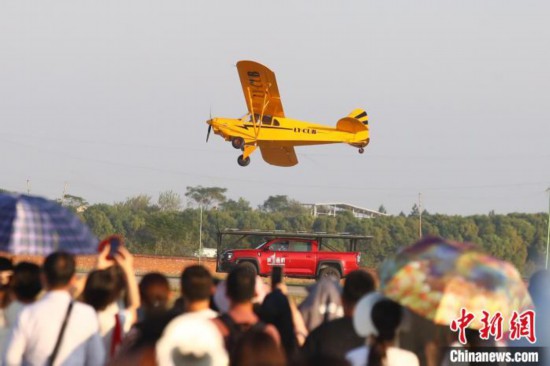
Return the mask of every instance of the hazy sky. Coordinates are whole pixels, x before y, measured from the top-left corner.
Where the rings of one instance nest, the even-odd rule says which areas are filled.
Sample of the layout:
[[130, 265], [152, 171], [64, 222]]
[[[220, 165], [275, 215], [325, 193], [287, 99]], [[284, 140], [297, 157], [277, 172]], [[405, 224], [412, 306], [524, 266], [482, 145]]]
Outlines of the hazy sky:
[[[455, 214], [526, 212], [544, 212], [549, 208], [546, 190], [550, 185], [550, 26], [550, 3], [546, 1], [324, 1], [98, 1], [0, 1], [0, 188], [25, 192], [27, 179], [31, 182], [31, 193], [57, 199], [68, 182], [68, 193], [84, 197], [92, 203], [120, 201], [143, 192], [156, 198], [161, 191], [173, 190], [183, 195], [187, 186], [226, 186], [230, 198], [244, 197], [256, 206], [272, 195], [287, 195], [302, 202], [345, 202], [374, 209], [383, 203], [390, 213], [409, 212], [421, 192], [424, 207], [431, 212]], [[371, 142], [362, 156], [346, 144], [296, 148], [299, 164], [289, 169], [267, 165], [257, 151], [246, 169], [236, 165], [239, 152], [214, 134], [205, 144], [208, 116], [240, 117], [247, 111], [235, 64], [243, 58], [262, 62], [276, 73], [285, 112], [289, 117], [332, 125], [355, 108], [366, 108], [370, 117]]]

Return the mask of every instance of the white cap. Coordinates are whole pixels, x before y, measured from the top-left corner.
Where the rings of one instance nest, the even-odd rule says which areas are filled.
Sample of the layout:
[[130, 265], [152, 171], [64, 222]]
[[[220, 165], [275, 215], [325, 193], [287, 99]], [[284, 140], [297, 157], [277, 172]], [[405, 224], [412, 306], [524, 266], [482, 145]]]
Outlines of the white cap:
[[227, 366], [230, 362], [224, 344], [223, 337], [214, 323], [210, 320], [194, 316], [196, 314], [190, 313], [178, 317], [168, 324], [156, 346], [156, 354], [158, 365], [175, 366], [181, 365], [192, 366]]
[[358, 335], [363, 337], [374, 336], [378, 336], [378, 331], [372, 321], [372, 310], [375, 304], [380, 301], [384, 299], [384, 298], [380, 293], [376, 292], [371, 292], [360, 299], [355, 308], [353, 319], [353, 323], [355, 330]]

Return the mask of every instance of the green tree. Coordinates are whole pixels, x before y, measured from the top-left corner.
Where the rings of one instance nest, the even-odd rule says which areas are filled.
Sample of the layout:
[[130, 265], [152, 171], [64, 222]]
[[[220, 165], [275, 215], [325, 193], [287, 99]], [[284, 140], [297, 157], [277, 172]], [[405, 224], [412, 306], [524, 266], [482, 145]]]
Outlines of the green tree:
[[65, 207], [69, 209], [74, 212], [84, 211], [88, 206], [89, 204], [83, 197], [67, 194], [66, 193], [60, 203]]
[[409, 217], [414, 216], [419, 216], [420, 211], [419, 210], [419, 206], [418, 208], [417, 204], [414, 204], [409, 214]]
[[118, 204], [133, 211], [146, 211], [150, 209], [151, 205], [152, 197], [148, 195], [142, 194], [136, 196], [127, 198], [125, 202]]
[[160, 211], [179, 211], [182, 205], [182, 201], [181, 196], [177, 193], [171, 190], [159, 193], [158, 203], [157, 201]]
[[109, 218], [108, 212], [111, 208], [107, 205], [99, 204], [101, 205], [94, 205], [90, 206], [87, 210], [83, 212], [83, 218], [85, 222], [90, 228], [93, 233], [100, 239], [112, 234], [116, 232], [116, 231]]
[[250, 205], [250, 202], [242, 198], [240, 198], [236, 201], [230, 199], [224, 202], [220, 205], [222, 210], [227, 211], [243, 212], [244, 211], [251, 211], [252, 209]]
[[185, 195], [186, 197], [196, 204], [203, 207], [207, 209], [211, 208], [215, 204], [220, 204], [226, 201], [225, 193], [227, 190], [226, 188], [216, 187], [204, 187], [200, 186], [190, 187], [188, 185]]
[[285, 195], [277, 195], [275, 196], [269, 196], [268, 198], [260, 207], [261, 210], [268, 213], [283, 213], [286, 215], [304, 215], [308, 214], [308, 210], [303, 207], [297, 200], [291, 199]]

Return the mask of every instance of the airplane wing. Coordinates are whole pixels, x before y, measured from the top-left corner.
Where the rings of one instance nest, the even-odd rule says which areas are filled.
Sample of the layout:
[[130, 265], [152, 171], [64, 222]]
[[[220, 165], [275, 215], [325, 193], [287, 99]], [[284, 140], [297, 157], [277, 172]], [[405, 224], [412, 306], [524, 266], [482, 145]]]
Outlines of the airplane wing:
[[296, 165], [298, 162], [295, 152], [294, 148], [291, 146], [268, 146], [264, 145], [259, 147], [263, 158], [266, 162], [272, 165], [281, 166], [287, 167]]
[[237, 67], [247, 106], [249, 112], [260, 115], [262, 114], [275, 117], [285, 117], [274, 73], [266, 67], [256, 62], [250, 61], [238, 61]]

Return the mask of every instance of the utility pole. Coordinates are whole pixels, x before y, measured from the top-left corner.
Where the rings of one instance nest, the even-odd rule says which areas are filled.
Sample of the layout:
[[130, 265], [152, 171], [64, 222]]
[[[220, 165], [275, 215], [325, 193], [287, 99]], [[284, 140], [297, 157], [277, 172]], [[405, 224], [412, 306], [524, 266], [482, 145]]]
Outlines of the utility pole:
[[419, 221], [419, 238], [422, 238], [422, 195], [420, 192], [418, 195], [418, 203]]
[[199, 234], [199, 265], [201, 264], [202, 254], [202, 230], [203, 212], [203, 208], [202, 204], [199, 204], [200, 210], [200, 215]]
[[31, 188], [30, 183], [30, 179], [27, 179], [26, 183], [27, 189], [27, 195], [30, 195], [30, 190]]
[[549, 199], [548, 218], [548, 229], [547, 240], [546, 257], [546, 261], [545, 268], [548, 269], [549, 252], [550, 236], [550, 186], [546, 191], [549, 195]]

